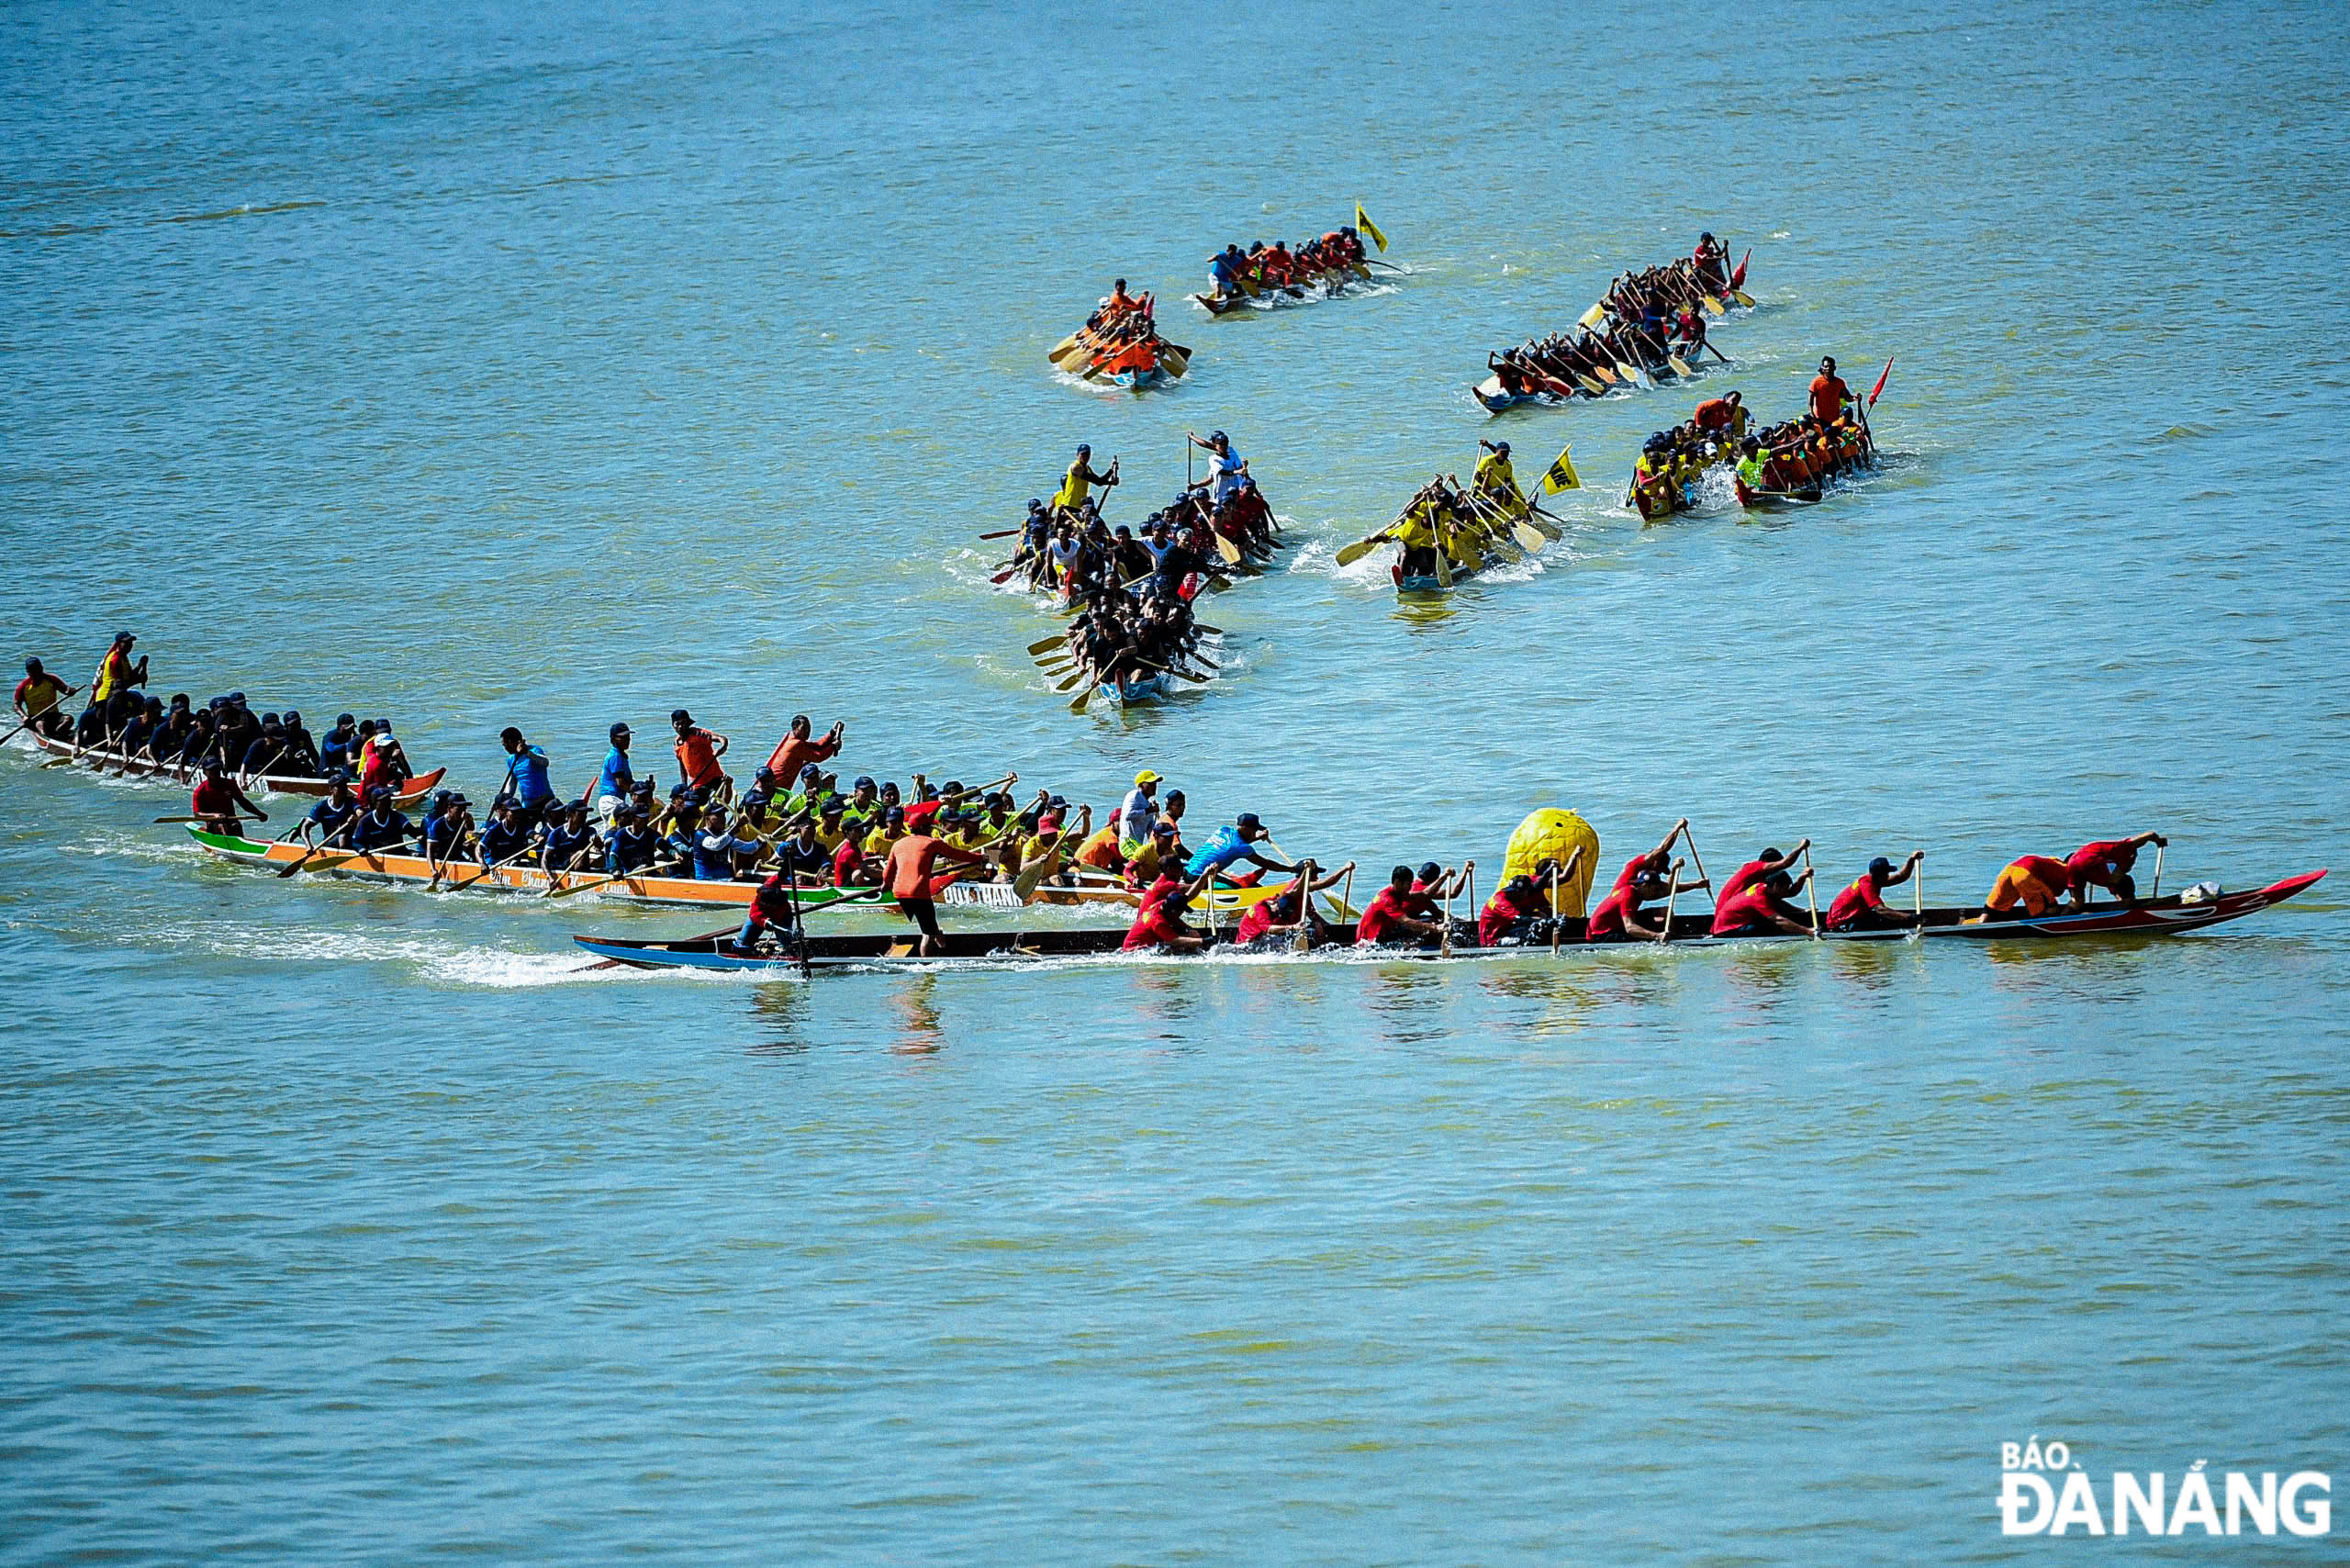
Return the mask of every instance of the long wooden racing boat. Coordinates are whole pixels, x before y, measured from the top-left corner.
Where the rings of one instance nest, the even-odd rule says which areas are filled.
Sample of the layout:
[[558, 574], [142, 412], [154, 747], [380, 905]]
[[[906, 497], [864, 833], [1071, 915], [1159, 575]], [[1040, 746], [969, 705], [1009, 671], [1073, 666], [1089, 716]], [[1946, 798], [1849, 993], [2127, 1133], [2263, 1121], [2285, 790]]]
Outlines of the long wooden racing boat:
[[[198, 773], [193, 766], [162, 764], [147, 758], [127, 758], [118, 751], [99, 749], [79, 750], [71, 743], [27, 733], [39, 749], [60, 756], [73, 757], [95, 772], [118, 771], [130, 777], [192, 786]], [[257, 787], [274, 793], [322, 798], [332, 790], [330, 779], [307, 776], [265, 775], [249, 778], [240, 775], [240, 786], [249, 790]], [[421, 799], [438, 786], [447, 770], [437, 768], [410, 779], [399, 791], [396, 800], [403, 808]]]
[[1168, 695], [1171, 689], [1169, 677], [1163, 673], [1155, 673], [1135, 680], [1124, 681], [1102, 681], [1098, 688], [1101, 696], [1121, 706], [1132, 706], [1155, 701]]
[[[1339, 297], [1349, 281], [1373, 281], [1374, 275], [1366, 263], [1358, 262], [1348, 266], [1317, 270], [1302, 281], [1284, 286], [1257, 286], [1255, 293], [1242, 292], [1219, 297], [1199, 292], [1189, 297], [1215, 318], [1252, 306], [1273, 309], [1291, 303], [1309, 303]], [[1319, 286], [1319, 293], [1308, 293], [1308, 286]]]
[[[435, 884], [444, 890], [539, 895], [554, 890], [595, 888], [594, 896], [637, 903], [746, 910], [758, 884], [646, 874], [612, 880], [604, 869], [553, 873], [521, 864], [488, 869], [469, 861], [436, 864], [419, 854], [323, 852], [308, 861], [303, 874], [388, 885], [420, 887]], [[189, 836], [210, 855], [235, 864], [281, 869], [303, 859], [308, 851], [298, 842], [264, 842], [213, 833], [190, 823]], [[1110, 879], [1072, 886], [1039, 885], [1030, 902], [1042, 904], [1136, 906], [1140, 896]], [[1009, 882], [944, 881], [937, 902], [949, 906], [1013, 910], [1023, 906], [1015, 890]], [[1240, 911], [1276, 890], [1269, 886], [1219, 889], [1215, 898], [1218, 910]], [[796, 890], [794, 902], [811, 909], [840, 902], [845, 890], [824, 887]], [[1203, 896], [1193, 907], [1205, 908]]]
[[[941, 957], [915, 957], [907, 939], [887, 934], [806, 936], [773, 952], [737, 954], [727, 938], [701, 937], [673, 941], [575, 934], [573, 942], [602, 960], [645, 969], [684, 969], [789, 973], [820, 969], [890, 969], [1108, 958], [1119, 955], [1126, 934], [1122, 926], [995, 933], [949, 932]], [[1929, 909], [1914, 935], [1930, 941], [2017, 942], [2177, 935], [2249, 915], [2296, 896], [2327, 874], [2323, 869], [2286, 879], [2258, 890], [2225, 893], [2205, 886], [2139, 903], [2098, 904], [2041, 917], [1975, 921], [1975, 908]], [[1351, 961], [1435, 961], [1550, 960], [1555, 949], [1544, 943], [1493, 946], [1359, 948], [1333, 944], [1300, 953], [1294, 949], [1212, 946], [1205, 955]], [[1812, 941], [1808, 935], [1774, 932], [1720, 937], [1708, 935], [1709, 914], [1675, 916], [1670, 944], [1620, 938], [1585, 943], [1581, 918], [1566, 921], [1558, 956], [1630, 948], [1716, 949]], [[1910, 929], [1826, 934], [1825, 942], [1882, 942], [1908, 940]], [[1141, 955], [1163, 962], [1195, 962], [1165, 955]]]

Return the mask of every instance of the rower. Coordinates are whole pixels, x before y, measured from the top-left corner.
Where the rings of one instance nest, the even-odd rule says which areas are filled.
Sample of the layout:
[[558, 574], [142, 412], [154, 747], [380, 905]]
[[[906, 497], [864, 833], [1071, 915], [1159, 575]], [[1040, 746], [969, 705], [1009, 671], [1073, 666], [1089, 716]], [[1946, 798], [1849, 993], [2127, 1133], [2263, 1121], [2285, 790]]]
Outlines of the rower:
[[1053, 498], [1053, 505], [1067, 511], [1075, 511], [1085, 501], [1092, 486], [1099, 485], [1105, 488], [1114, 487], [1118, 484], [1117, 464], [1114, 459], [1108, 473], [1096, 473], [1090, 466], [1091, 446], [1081, 443], [1077, 447], [1075, 457], [1066, 473], [1063, 484]]
[[493, 810], [500, 801], [515, 807], [515, 814], [524, 828], [536, 822], [541, 812], [556, 799], [548, 778], [549, 760], [543, 749], [527, 742], [519, 728], [509, 725], [500, 732], [500, 744], [510, 758], [506, 778], [493, 801]]
[[486, 867], [515, 859], [526, 852], [533, 841], [532, 823], [535, 817], [525, 814], [511, 797], [502, 793], [491, 801], [490, 819], [478, 834], [478, 862]]
[[670, 717], [677, 740], [673, 749], [680, 769], [681, 779], [688, 789], [700, 792], [704, 799], [717, 798], [731, 791], [732, 780], [723, 772], [719, 762], [728, 748], [728, 738], [697, 725], [687, 709], [674, 710]]
[[259, 733], [247, 747], [237, 767], [237, 771], [249, 779], [258, 779], [285, 759], [288, 747], [282, 725], [276, 714], [270, 714], [263, 720]]
[[1181, 914], [1210, 879], [1207, 875], [1187, 881], [1170, 868], [1161, 871], [1146, 890], [1120, 949], [1125, 952], [1156, 951], [1180, 953], [1198, 953], [1208, 945], [1207, 939], [1186, 924]]
[[1351, 935], [1343, 925], [1335, 925], [1322, 919], [1307, 895], [1326, 890], [1343, 882], [1355, 867], [1351, 861], [1322, 877], [1315, 877], [1315, 864], [1309, 859], [1302, 862], [1297, 876], [1281, 889], [1255, 903], [1244, 913], [1233, 938], [1236, 946], [1279, 950], [1293, 945], [1302, 926], [1305, 929], [1309, 946], [1346, 944]]
[[944, 954], [944, 937], [936, 921], [935, 902], [938, 886], [934, 873], [940, 860], [975, 867], [985, 864], [982, 857], [948, 846], [929, 833], [915, 831], [900, 839], [889, 851], [882, 868], [883, 879], [901, 913], [913, 922], [921, 934], [915, 956], [931, 957]]
[[395, 808], [392, 790], [379, 784], [365, 791], [362, 797], [366, 808], [352, 825], [351, 839], [353, 847], [364, 852], [383, 851], [404, 846], [415, 836], [412, 823]]
[[1179, 832], [1173, 821], [1163, 817], [1155, 823], [1147, 840], [1123, 846], [1126, 857], [1124, 876], [1128, 888], [1139, 890], [1148, 887], [1161, 876], [1180, 872], [1188, 857], [1181, 848]]
[[1827, 912], [1825, 927], [1830, 933], [1907, 928], [1921, 924], [1921, 916], [1888, 908], [1882, 898], [1883, 889], [1909, 879], [1922, 861], [1923, 850], [1915, 851], [1897, 872], [1887, 857], [1873, 857], [1863, 875], [1837, 894]]
[[766, 764], [777, 779], [788, 783], [799, 779], [807, 766], [830, 760], [839, 753], [845, 735], [845, 722], [837, 720], [822, 739], [811, 739], [812, 722], [805, 713], [793, 715], [784, 737], [778, 743]]
[[1102, 302], [1107, 314], [1115, 315], [1140, 310], [1142, 307], [1139, 301], [1126, 292], [1126, 280], [1122, 277], [1114, 280], [1113, 294]]
[[[767, 851], [767, 845], [752, 833], [740, 810], [731, 823], [722, 809], [712, 809], [700, 818], [699, 830], [692, 836], [691, 864], [694, 879], [725, 881], [735, 879], [740, 857], [747, 856], [755, 860]], [[809, 824], [801, 823], [803, 835]]]
[[632, 791], [635, 780], [628, 753], [632, 736], [631, 728], [623, 722], [615, 722], [609, 729], [610, 749], [600, 770], [593, 795], [599, 818], [609, 825]]
[[1247, 260], [1236, 243], [1228, 243], [1225, 250], [1210, 259], [1214, 298], [1220, 301], [1240, 292], [1239, 280]]
[[1356, 946], [1394, 945], [1405, 942], [1416, 944], [1438, 941], [1444, 934], [1438, 924], [1419, 918], [1409, 913], [1418, 905], [1413, 890], [1415, 875], [1408, 866], [1394, 866], [1389, 882], [1366, 907], [1355, 932]]
[[1722, 884], [1709, 934], [1716, 936], [1747, 935], [1776, 929], [1802, 935], [1814, 934], [1809, 920], [1799, 917], [1787, 900], [1811, 876], [1808, 870], [1791, 880], [1786, 873], [1803, 857], [1810, 843], [1807, 837], [1791, 853], [1783, 856], [1774, 848], [1765, 848], [1756, 859], [1744, 864]]
[[316, 742], [305, 727], [299, 711], [288, 708], [282, 716], [281, 726], [287, 752], [280, 771], [288, 776], [310, 778], [319, 777], [322, 773], [321, 760]]
[[1196, 879], [1212, 873], [1232, 881], [1225, 874], [1231, 867], [1244, 861], [1264, 870], [1286, 873], [1296, 871], [1297, 867], [1264, 857], [1254, 846], [1270, 839], [1270, 833], [1255, 812], [1239, 812], [1232, 824], [1217, 828], [1189, 858], [1184, 867], [1185, 876]]
[[471, 813], [471, 801], [461, 792], [444, 790], [434, 792], [428, 806], [421, 835], [421, 846], [425, 858], [438, 869], [472, 857], [478, 849], [476, 827]]
[[1477, 930], [1477, 945], [1482, 947], [1530, 944], [1545, 937], [1552, 913], [1549, 899], [1547, 868], [1554, 863], [1545, 860], [1536, 874], [1517, 874], [1498, 888], [1480, 913]]
[[236, 813], [241, 810], [262, 822], [269, 821], [267, 813], [247, 798], [236, 781], [228, 776], [218, 757], [207, 757], [203, 764], [202, 776], [192, 794], [191, 812], [206, 831], [232, 837], [241, 837], [241, 824]]
[[368, 789], [381, 786], [396, 796], [408, 780], [414, 777], [414, 770], [386, 718], [369, 722], [374, 728], [366, 744], [363, 748], [359, 778], [361, 798], [364, 801]]
[[1507, 442], [1489, 442], [1481, 440], [1479, 444], [1486, 454], [1478, 460], [1472, 473], [1472, 487], [1475, 493], [1496, 503], [1505, 515], [1516, 518], [1526, 511], [1526, 501], [1516, 481], [1510, 461], [1510, 445]]
[[357, 722], [352, 714], [345, 712], [339, 715], [334, 724], [320, 740], [320, 758], [322, 767], [330, 771], [340, 768], [356, 777], [361, 764]]
[[[244, 694], [238, 690], [224, 698], [217, 711], [218, 725], [217, 743], [224, 761], [233, 767], [238, 767], [260, 734], [260, 721], [251, 711]], [[112, 711], [116, 703], [109, 702], [109, 729], [118, 727]], [[118, 689], [119, 695], [127, 695], [127, 689]]]
[[2124, 903], [2138, 902], [2132, 873], [2139, 851], [2148, 844], [2166, 849], [2168, 840], [2158, 833], [2150, 831], [2129, 838], [2088, 843], [2066, 858], [2065, 865], [2071, 876], [2073, 895], [2077, 905], [2087, 906], [2090, 886], [2104, 887]]
[[352, 790], [348, 774], [339, 770], [330, 776], [330, 785], [328, 794], [314, 804], [297, 831], [303, 844], [327, 847], [347, 840], [360, 812], [360, 805]]
[[2024, 855], [2003, 868], [1986, 900], [1983, 913], [1968, 918], [1968, 924], [1979, 924], [1987, 919], [2013, 919], [2020, 904], [2024, 917], [2038, 918], [2055, 913], [2059, 902], [2072, 888], [2072, 874], [2066, 863], [2044, 856]]
[[589, 803], [583, 799], [570, 801], [562, 808], [559, 820], [551, 817], [541, 845], [541, 865], [551, 876], [559, 877], [593, 862], [599, 846], [596, 834], [589, 822]]
[[606, 869], [609, 875], [619, 876], [643, 870], [655, 864], [660, 846], [660, 838], [648, 828], [640, 807], [632, 800], [615, 809], [613, 825], [606, 846]]
[[63, 698], [75, 694], [79, 690], [46, 671], [39, 657], [28, 657], [25, 664], [26, 676], [16, 687], [12, 705], [25, 726], [38, 735], [54, 739], [71, 732], [71, 725], [61, 708]]
[[1836, 375], [1836, 363], [1832, 357], [1823, 357], [1819, 364], [1819, 374], [1809, 386], [1810, 414], [1823, 430], [1832, 426], [1842, 417], [1844, 406], [1852, 398], [1850, 386]]

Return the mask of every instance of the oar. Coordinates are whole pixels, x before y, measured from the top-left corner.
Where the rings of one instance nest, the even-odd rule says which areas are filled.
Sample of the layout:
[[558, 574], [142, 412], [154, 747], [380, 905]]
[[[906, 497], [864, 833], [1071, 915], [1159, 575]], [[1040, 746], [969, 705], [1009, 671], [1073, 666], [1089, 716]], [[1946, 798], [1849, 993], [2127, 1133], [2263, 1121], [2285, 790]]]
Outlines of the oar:
[[1483, 506], [1495, 521], [1496, 530], [1506, 529], [1509, 535], [1528, 553], [1538, 553], [1544, 543], [1557, 536], [1534, 527], [1529, 521], [1512, 518], [1497, 500], [1472, 491], [1468, 494], [1472, 506]]
[[650, 867], [629, 869], [609, 875], [596, 880], [579, 883], [567, 887], [551, 886], [550, 890], [539, 896], [549, 899], [558, 899], [598, 890], [616, 882], [645, 877], [650, 874]]
[[1806, 875], [1805, 884], [1812, 927], [1811, 934], [1816, 940], [1821, 938], [1820, 920], [1816, 897], [1816, 879], [1814, 875], [1809, 846], [1807, 843], [1804, 846]]
[[[317, 863], [311, 869], [321, 872], [333, 870], [356, 859], [383, 858], [398, 852], [415, 847], [415, 841], [404, 841], [397, 844], [363, 850], [353, 850]], [[281, 878], [290, 877], [295, 870], [302, 868], [305, 862], [297, 862], [294, 867], [279, 874]]]
[[453, 892], [464, 890], [498, 871], [511, 867], [528, 857], [536, 848], [536, 845], [530, 845], [505, 859], [484, 866], [478, 873], [463, 883], [452, 883], [447, 890]]
[[1067, 633], [1062, 633], [1047, 637], [1029, 645], [1026, 651], [1032, 655], [1041, 655], [1050, 650], [1065, 646], [1069, 640]]
[[182, 824], [201, 822], [210, 819], [189, 815], [162, 816], [151, 819], [155, 824]]
[[1677, 899], [1679, 871], [1683, 863], [1678, 857], [1671, 864], [1668, 890], [1668, 898], [1661, 918], [1660, 933], [1656, 940], [1659, 945], [1670, 944], [1674, 904]]
[[1024, 528], [1017, 527], [1009, 529], [986, 532], [979, 536], [981, 541], [988, 541], [1018, 535], [1024, 532]]

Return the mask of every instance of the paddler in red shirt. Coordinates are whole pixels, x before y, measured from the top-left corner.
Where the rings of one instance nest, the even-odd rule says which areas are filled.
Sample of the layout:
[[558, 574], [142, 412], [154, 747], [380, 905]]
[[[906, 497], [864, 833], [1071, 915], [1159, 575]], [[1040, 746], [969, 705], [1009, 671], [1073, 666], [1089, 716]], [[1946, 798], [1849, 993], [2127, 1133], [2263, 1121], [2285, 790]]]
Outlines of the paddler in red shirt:
[[1181, 913], [1216, 874], [1213, 869], [1189, 882], [1170, 869], [1162, 872], [1143, 892], [1140, 907], [1121, 946], [1124, 952], [1158, 951], [1193, 954], [1205, 948], [1208, 940], [1183, 923]]
[[1766, 848], [1757, 859], [1745, 864], [1723, 883], [1709, 935], [1722, 936], [1753, 934], [1776, 929], [1807, 935], [1814, 934], [1809, 919], [1800, 916], [1787, 901], [1809, 878], [1809, 871], [1792, 879], [1787, 874], [1802, 857], [1809, 844], [1807, 837], [1785, 857], [1774, 848]]
[[1897, 872], [1888, 857], [1873, 857], [1863, 874], [1837, 894], [1827, 913], [1826, 929], [1831, 932], [1897, 929], [1919, 924], [1920, 916], [1887, 908], [1881, 894], [1883, 889], [1909, 879], [1924, 858], [1922, 850], [1914, 852]]
[[[1521, 874], [1511, 879], [1496, 890], [1479, 914], [1478, 946], [1495, 947], [1511, 939], [1524, 944], [1535, 940], [1552, 913], [1549, 894], [1550, 862], [1545, 861], [1536, 875]], [[1570, 868], [1561, 879], [1572, 875]], [[1576, 862], [1571, 857], [1570, 868]]]
[[1302, 924], [1309, 925], [1308, 946], [1319, 946], [1344, 941], [1344, 928], [1331, 925], [1308, 905], [1301, 911], [1300, 887], [1308, 886], [1316, 893], [1340, 883], [1355, 867], [1351, 861], [1323, 877], [1315, 878], [1315, 864], [1310, 859], [1301, 862], [1299, 874], [1281, 889], [1254, 904], [1245, 913], [1235, 935], [1235, 944], [1243, 947], [1259, 946], [1276, 950], [1292, 946]]
[[1849, 386], [1836, 375], [1836, 363], [1832, 357], [1822, 357], [1819, 367], [1819, 374], [1810, 385], [1809, 397], [1812, 416], [1823, 429], [1834, 425], [1842, 416], [1844, 405], [1851, 396]]
[[1423, 907], [1426, 895], [1414, 893], [1414, 873], [1408, 866], [1397, 866], [1392, 870], [1390, 882], [1366, 907], [1357, 927], [1356, 945], [1360, 946], [1440, 941], [1444, 933], [1435, 922], [1414, 917], [1413, 910]]
[[2149, 832], [2121, 840], [2091, 842], [2076, 851], [2065, 861], [2076, 903], [2087, 904], [2089, 886], [2105, 887], [2124, 903], [2138, 902], [2132, 873], [2139, 851], [2148, 844], [2165, 848], [2168, 840], [2157, 833]]
[[[1661, 940], [1668, 934], [1662, 913], [1653, 928], [1639, 920], [1640, 906], [1665, 896], [1671, 884], [1671, 848], [1689, 826], [1685, 818], [1677, 823], [1660, 845], [1626, 863], [1608, 895], [1595, 907], [1586, 924], [1585, 940], [1595, 942], [1615, 939]], [[1695, 890], [1707, 888], [1707, 882], [1701, 879], [1673, 890]]]
[[198, 825], [207, 831], [232, 837], [241, 837], [241, 825], [237, 814], [240, 810], [264, 823], [269, 820], [266, 813], [246, 797], [237, 781], [227, 776], [219, 760], [215, 756], [205, 761], [200, 779], [193, 792], [190, 813], [200, 819]]

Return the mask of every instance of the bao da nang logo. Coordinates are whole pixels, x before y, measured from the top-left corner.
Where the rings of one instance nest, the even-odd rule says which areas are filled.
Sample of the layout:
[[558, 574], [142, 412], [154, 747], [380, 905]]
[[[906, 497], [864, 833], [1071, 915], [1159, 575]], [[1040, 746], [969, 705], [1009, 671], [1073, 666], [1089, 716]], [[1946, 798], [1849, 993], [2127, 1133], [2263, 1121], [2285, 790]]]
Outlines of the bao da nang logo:
[[2330, 1476], [2315, 1471], [2294, 1471], [2280, 1480], [2277, 1472], [2210, 1473], [2205, 1460], [2197, 1460], [2174, 1480], [2165, 1472], [2111, 1472], [2102, 1490], [2061, 1439], [2042, 1444], [2035, 1433], [2027, 1443], [2001, 1443], [2001, 1485], [1998, 1499], [2003, 1535], [2173, 1536], [2201, 1534], [2319, 1537], [2331, 1533]]

